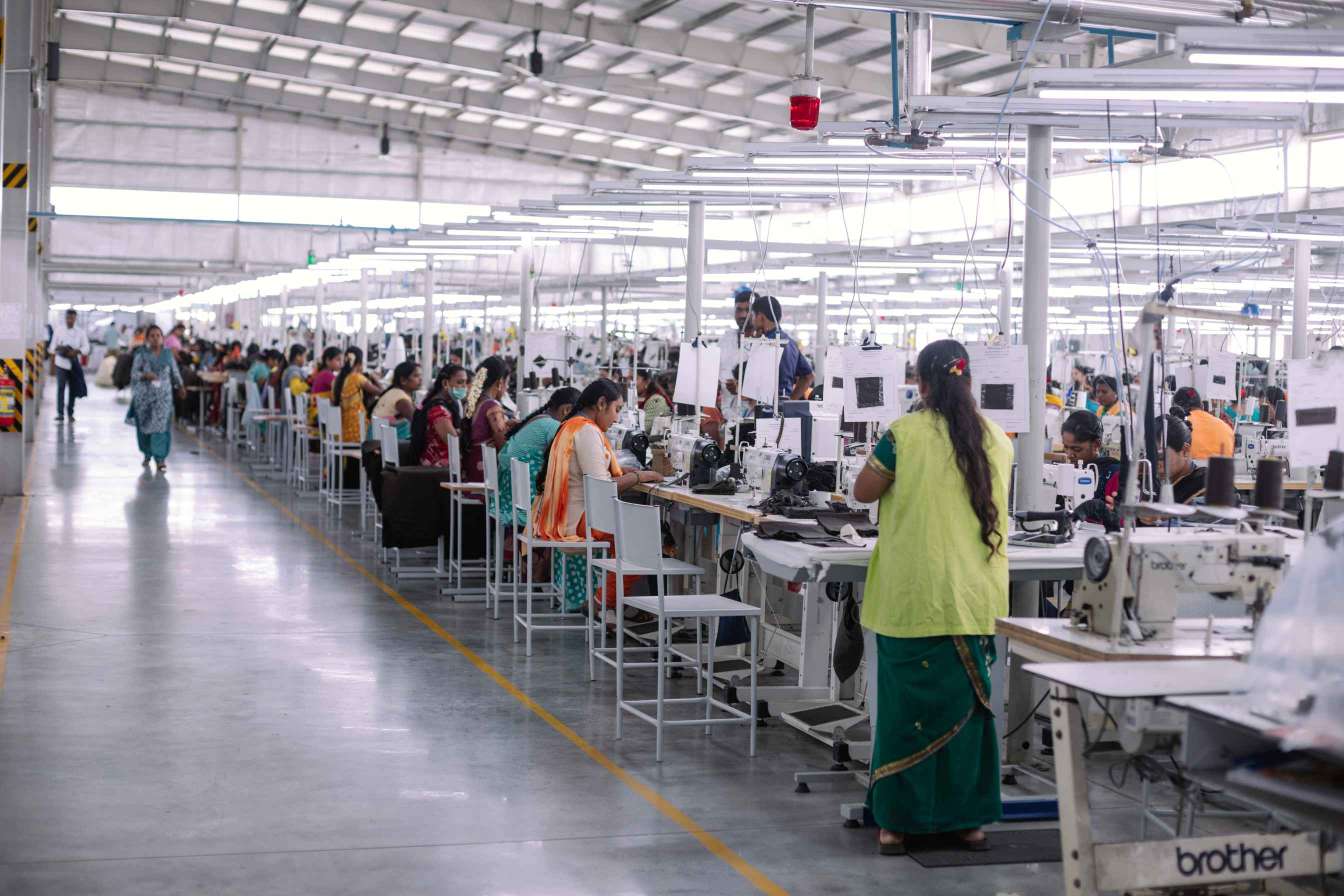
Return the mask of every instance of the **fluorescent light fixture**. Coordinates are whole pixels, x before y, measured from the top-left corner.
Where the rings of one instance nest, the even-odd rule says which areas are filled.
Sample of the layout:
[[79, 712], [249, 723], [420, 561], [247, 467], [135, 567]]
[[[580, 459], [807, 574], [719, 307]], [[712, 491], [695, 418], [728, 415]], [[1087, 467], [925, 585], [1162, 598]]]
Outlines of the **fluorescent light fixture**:
[[867, 174], [860, 172], [835, 172], [822, 169], [813, 171], [785, 170], [756, 170], [745, 168], [726, 169], [693, 169], [689, 173], [693, 179], [742, 181], [770, 185], [786, 185], [792, 182], [803, 182], [829, 186], [834, 190], [836, 184], [861, 186], [868, 185], [899, 184], [914, 180], [945, 181], [965, 180], [968, 175], [948, 172], [916, 171], [883, 171]]
[[693, 193], [698, 192], [745, 194], [752, 193], [832, 196], [843, 189], [862, 189], [862, 185], [844, 185], [839, 188], [835, 185], [799, 183], [768, 185], [764, 184], [716, 183], [697, 183], [679, 181], [675, 182], [643, 182], [642, 189], [653, 192]]
[[[610, 205], [583, 203], [562, 203], [557, 205], [558, 210], [566, 212], [619, 212], [637, 214], [646, 208], [644, 204]], [[721, 204], [707, 205], [705, 210], [744, 212], [766, 212], [774, 210], [774, 204], [745, 204]], [[654, 211], [679, 206], [684, 206], [691, 200], [668, 200], [661, 197], [646, 204], [649, 211]]]
[[765, 154], [749, 156], [753, 165], [768, 167], [797, 167], [808, 166], [822, 168], [841, 166], [846, 167], [868, 167], [881, 168], [897, 166], [955, 168], [959, 166], [973, 167], [987, 164], [988, 160], [977, 157], [915, 156], [893, 156], [874, 152], [844, 153], [808, 152], [788, 155]]
[[1335, 104], [1344, 103], [1344, 89], [1264, 88], [1231, 87], [1225, 88], [1171, 88], [1140, 86], [1114, 86], [1072, 87], [1041, 87], [1037, 95], [1043, 99], [1076, 100], [1103, 100], [1149, 102], [1156, 101], [1177, 102], [1268, 103], [1294, 104], [1299, 103]]
[[1225, 236], [1306, 241], [1330, 243], [1344, 243], [1344, 234], [1328, 234], [1304, 232], [1282, 231], [1269, 231], [1265, 232], [1251, 230], [1230, 229], [1219, 231]]
[[[1144, 144], [1140, 139], [1099, 140], [1093, 139], [1069, 139], [1056, 134], [1052, 148], [1057, 152], [1069, 150], [1089, 151], [1132, 150]], [[937, 147], [936, 151], [949, 152], [965, 151], [1005, 150], [1017, 145], [1017, 141], [1010, 142], [1006, 137], [996, 140], [991, 138], [977, 137], [960, 138], [952, 136], [945, 137], [943, 146]], [[827, 146], [842, 147], [861, 147], [866, 146], [865, 138], [852, 136], [832, 136], [824, 139]]]
[[1317, 68], [1344, 69], [1344, 54], [1324, 54], [1285, 52], [1281, 53], [1269, 52], [1220, 51], [1206, 50], [1191, 50], [1186, 55], [1187, 61], [1194, 64], [1231, 65], [1242, 66], [1287, 68]]

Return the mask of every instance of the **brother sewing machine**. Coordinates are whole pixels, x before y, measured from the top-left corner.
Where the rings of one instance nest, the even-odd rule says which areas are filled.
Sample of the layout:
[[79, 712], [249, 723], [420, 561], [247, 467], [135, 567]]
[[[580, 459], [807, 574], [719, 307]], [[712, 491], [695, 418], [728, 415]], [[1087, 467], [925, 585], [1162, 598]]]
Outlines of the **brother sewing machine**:
[[1063, 499], [1063, 510], [1071, 511], [1083, 502], [1091, 499], [1095, 496], [1099, 475], [1095, 464], [1081, 467], [1066, 463], [1050, 463], [1043, 466], [1043, 477], [1046, 488], [1045, 501], [1046, 506], [1058, 506], [1059, 499]]
[[687, 485], [692, 486], [714, 483], [723, 459], [721, 450], [715, 442], [698, 434], [674, 433], [668, 439], [668, 455], [672, 466], [678, 475], [687, 477]]
[[1171, 638], [1180, 598], [1186, 594], [1208, 594], [1243, 601], [1252, 617], [1256, 621], [1280, 580], [1285, 560], [1285, 540], [1283, 535], [1258, 531], [1232, 530], [1188, 532], [1152, 529], [1127, 535], [1120, 533], [1092, 537], [1084, 549], [1084, 577], [1074, 582], [1072, 619], [1075, 625], [1086, 625], [1091, 632], [1109, 637], [1126, 636], [1134, 640]]
[[767, 496], [783, 489], [790, 489], [807, 478], [807, 466], [803, 459], [794, 453], [776, 448], [745, 447], [742, 451], [742, 465], [744, 480], [749, 490], [754, 494]]

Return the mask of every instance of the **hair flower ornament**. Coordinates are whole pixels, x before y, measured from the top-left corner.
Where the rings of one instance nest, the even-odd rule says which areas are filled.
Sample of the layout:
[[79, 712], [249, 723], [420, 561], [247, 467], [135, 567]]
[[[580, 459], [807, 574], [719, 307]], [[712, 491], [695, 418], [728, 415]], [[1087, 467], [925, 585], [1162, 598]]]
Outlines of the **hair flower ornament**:
[[947, 371], [949, 375], [958, 376], [964, 375], [967, 367], [967, 360], [964, 358], [958, 358], [950, 364]]

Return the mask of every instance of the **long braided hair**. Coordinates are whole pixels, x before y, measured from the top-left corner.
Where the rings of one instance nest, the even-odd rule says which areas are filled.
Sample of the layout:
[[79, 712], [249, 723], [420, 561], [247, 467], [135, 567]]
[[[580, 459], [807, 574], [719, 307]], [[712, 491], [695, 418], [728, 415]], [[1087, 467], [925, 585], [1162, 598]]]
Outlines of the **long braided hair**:
[[965, 480], [969, 499], [980, 525], [980, 537], [992, 555], [1002, 550], [1003, 535], [998, 531], [999, 509], [995, 503], [991, 467], [985, 447], [985, 429], [972, 393], [968, 354], [964, 346], [956, 340], [947, 339], [930, 343], [919, 354], [916, 365], [920, 382], [928, 388], [924, 403], [925, 409], [938, 413], [945, 421], [957, 464]]

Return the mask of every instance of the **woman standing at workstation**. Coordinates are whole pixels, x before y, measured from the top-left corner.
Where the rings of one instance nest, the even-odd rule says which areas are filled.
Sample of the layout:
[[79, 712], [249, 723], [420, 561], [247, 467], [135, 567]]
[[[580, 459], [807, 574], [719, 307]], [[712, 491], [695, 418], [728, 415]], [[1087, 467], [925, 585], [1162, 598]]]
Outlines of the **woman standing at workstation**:
[[484, 478], [481, 446], [488, 443], [498, 449], [502, 448], [509, 430], [508, 417], [501, 401], [508, 391], [510, 370], [506, 362], [498, 356], [490, 356], [480, 364], [473, 378], [467, 400], [466, 413], [470, 420], [468, 449], [463, 474], [468, 481], [481, 482]]
[[875, 719], [869, 806], [880, 827], [879, 850], [883, 855], [904, 855], [906, 835], [952, 832], [966, 849], [982, 850], [990, 844], [981, 828], [1001, 816], [998, 744], [990, 698], [989, 666], [994, 660], [994, 619], [1008, 612], [1007, 499], [1013, 449], [1002, 429], [979, 413], [972, 395], [970, 363], [964, 346], [952, 339], [930, 343], [918, 356], [917, 375], [923, 410], [902, 416], [882, 438], [853, 487], [859, 502], [879, 502], [879, 535], [869, 567], [861, 623], [871, 634]]
[[137, 446], [143, 457], [142, 466], [147, 468], [153, 459], [159, 473], [166, 472], [166, 459], [171, 448], [172, 399], [175, 392], [180, 398], [185, 395], [183, 381], [173, 353], [164, 346], [164, 335], [158, 325], [150, 325], [146, 331], [144, 346], [135, 351], [131, 377], [133, 392], [125, 422], [136, 426]]

